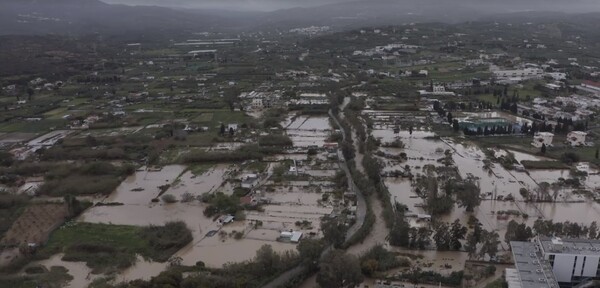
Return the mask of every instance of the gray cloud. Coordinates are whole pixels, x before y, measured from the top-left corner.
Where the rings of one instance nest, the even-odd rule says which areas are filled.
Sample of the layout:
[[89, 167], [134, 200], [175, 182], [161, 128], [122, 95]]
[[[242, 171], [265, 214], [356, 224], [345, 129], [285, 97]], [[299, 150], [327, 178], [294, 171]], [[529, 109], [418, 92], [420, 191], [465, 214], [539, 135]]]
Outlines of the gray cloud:
[[334, 3], [356, 1], [354, 0], [101, 0], [104, 2], [112, 4], [141, 5], [151, 5], [171, 7], [199, 8], [218, 9], [247, 10], [268, 11], [298, 7], [311, 7]]

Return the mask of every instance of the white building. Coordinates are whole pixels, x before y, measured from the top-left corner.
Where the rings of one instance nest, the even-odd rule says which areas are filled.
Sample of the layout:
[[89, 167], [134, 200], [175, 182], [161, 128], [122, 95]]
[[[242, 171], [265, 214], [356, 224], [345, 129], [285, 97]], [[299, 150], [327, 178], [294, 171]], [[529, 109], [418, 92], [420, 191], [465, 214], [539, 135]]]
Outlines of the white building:
[[297, 243], [299, 242], [301, 238], [303, 233], [298, 231], [282, 231], [280, 235], [279, 240], [284, 242], [288, 242]]
[[585, 145], [585, 141], [587, 134], [586, 132], [578, 131], [573, 131], [567, 134], [567, 142], [572, 146], [581, 146]]
[[[600, 241], [589, 239], [569, 239], [537, 237], [533, 242], [510, 241], [518, 278], [511, 272], [510, 279], [513, 284], [521, 284], [510, 287], [534, 288], [539, 287], [562, 287], [596, 287], [598, 286], [585, 286], [588, 280], [600, 280]], [[509, 275], [507, 272], [507, 281]]]
[[600, 241], [583, 239], [566, 239], [564, 240], [559, 238], [543, 239], [537, 238], [537, 244], [544, 259], [549, 263], [558, 282], [567, 283], [576, 283], [586, 278], [596, 278], [600, 276], [598, 268], [600, 261]]
[[250, 189], [255, 187], [258, 183], [258, 175], [256, 174], [248, 174], [242, 177], [241, 187], [243, 188]]
[[564, 80], [565, 80], [567, 76], [566, 73], [556, 72], [551, 72], [549, 73], [548, 73], [543, 74], [547, 77], [549, 77], [557, 81]]
[[537, 132], [539, 133], [535, 133], [532, 144], [535, 147], [540, 148], [545, 144], [546, 147], [552, 146], [552, 142], [553, 140], [554, 134], [549, 132]]
[[445, 92], [445, 87], [441, 85], [434, 85], [432, 89], [432, 92], [436, 93], [439, 92]]
[[263, 109], [263, 99], [261, 98], [253, 98], [251, 102], [251, 106], [253, 110], [259, 110]]
[[538, 68], [524, 68], [526, 69], [508, 70], [501, 70], [493, 71], [493, 74], [496, 79], [519, 79], [523, 80], [532, 79], [538, 79], [542, 78], [543, 74], [543, 70]]

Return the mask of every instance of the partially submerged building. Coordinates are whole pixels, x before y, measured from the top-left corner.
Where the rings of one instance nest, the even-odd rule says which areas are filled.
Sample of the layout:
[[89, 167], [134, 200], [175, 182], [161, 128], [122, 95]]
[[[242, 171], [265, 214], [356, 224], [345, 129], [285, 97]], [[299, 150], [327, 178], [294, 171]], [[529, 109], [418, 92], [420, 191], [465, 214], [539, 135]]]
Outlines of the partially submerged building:
[[552, 146], [552, 142], [553, 140], [554, 134], [549, 132], [536, 132], [534, 136], [531, 144], [535, 147], [540, 148], [544, 145], [547, 147]]
[[587, 134], [586, 132], [578, 131], [573, 131], [567, 134], [567, 141], [570, 146], [581, 146], [585, 145], [585, 142]]
[[298, 243], [300, 240], [303, 234], [302, 232], [296, 231], [282, 231], [280, 235], [278, 240], [283, 242], [287, 242]]

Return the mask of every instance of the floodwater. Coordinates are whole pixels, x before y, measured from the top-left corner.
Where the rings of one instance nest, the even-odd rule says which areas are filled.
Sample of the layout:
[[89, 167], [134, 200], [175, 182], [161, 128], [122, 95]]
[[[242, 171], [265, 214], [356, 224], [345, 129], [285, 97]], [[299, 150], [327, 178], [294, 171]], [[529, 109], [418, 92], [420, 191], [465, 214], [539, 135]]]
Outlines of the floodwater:
[[287, 126], [287, 130], [295, 130], [316, 131], [327, 131], [331, 129], [329, 122], [329, 118], [325, 116], [299, 116]]
[[286, 134], [290, 137], [293, 142], [295, 147], [323, 146], [331, 131], [332, 130], [330, 126], [329, 118], [325, 116], [298, 116], [294, 119], [290, 118], [281, 124], [286, 128]]
[[[194, 241], [176, 253], [175, 256], [181, 257], [183, 265], [194, 265], [198, 261], [203, 261], [209, 267], [218, 268], [229, 262], [240, 262], [254, 259], [257, 250], [262, 246], [266, 244], [271, 245], [274, 251], [281, 252], [297, 249], [295, 244], [278, 242], [274, 239], [270, 240], [249, 239], [245, 238], [237, 240], [230, 236], [233, 231], [244, 232], [245, 237], [252, 228], [252, 225], [247, 221], [236, 221], [236, 222], [223, 226], [216, 225], [204, 230], [194, 230]], [[210, 236], [205, 236], [211, 230], [220, 231], [216, 235]], [[226, 234], [227, 236], [223, 237], [219, 234]]]
[[545, 157], [534, 155], [529, 154], [517, 151], [511, 150], [506, 150], [509, 152], [513, 154], [515, 158], [519, 163], [522, 161], [548, 161], [553, 160], [553, 159]]
[[25, 184], [19, 187], [17, 192], [18, 194], [22, 194], [24, 193], [30, 195], [35, 195], [40, 186], [44, 183], [44, 181], [43, 177], [29, 177], [31, 178], [27, 178]]
[[150, 203], [152, 199], [158, 196], [160, 192], [159, 186], [170, 184], [184, 171], [186, 167], [181, 165], [170, 165], [164, 167], [158, 171], [143, 169], [140, 171], [136, 171], [134, 175], [128, 177], [117, 187], [116, 191], [106, 198], [105, 202], [116, 202], [126, 204], [141, 205]]
[[380, 201], [376, 196], [372, 195], [370, 198], [370, 203], [372, 210], [376, 217], [375, 223], [373, 225], [370, 232], [363, 242], [354, 245], [348, 248], [347, 252], [355, 255], [360, 256], [376, 245], [381, 244], [388, 248], [387, 241], [387, 236], [389, 235], [389, 231], [381, 214], [383, 212], [383, 208]]
[[158, 204], [136, 205], [130, 204], [118, 206], [98, 206], [92, 207], [82, 214], [77, 220], [81, 222], [102, 223], [110, 223], [120, 225], [134, 225], [138, 226], [155, 225], [163, 225], [165, 222], [182, 220], [187, 223], [189, 228], [193, 229], [200, 225], [205, 227], [206, 221], [211, 222], [213, 221], [203, 216], [204, 205], [197, 202], [166, 204]]
[[150, 280], [151, 277], [156, 276], [167, 269], [168, 263], [153, 262], [146, 260], [138, 254], [136, 263], [132, 266], [121, 272], [116, 278], [116, 283], [132, 281], [137, 279]]
[[337, 172], [337, 170], [306, 170], [304, 173], [314, 177], [330, 177], [335, 176], [335, 175]]
[[73, 276], [73, 280], [72, 280], [64, 287], [69, 288], [76, 288], [87, 287], [94, 279], [103, 276], [101, 275], [96, 275], [91, 273], [91, 268], [87, 267], [86, 262], [73, 262], [63, 261], [62, 258], [65, 254], [56, 254], [48, 259], [39, 261], [32, 262], [29, 266], [42, 265], [49, 269], [53, 266], [60, 266], [65, 267], [68, 271], [69, 275]]
[[227, 176], [225, 176], [229, 171], [229, 165], [224, 164], [220, 164], [210, 168], [207, 172], [206, 172], [201, 175], [194, 175], [191, 171], [187, 171], [180, 176], [165, 193], [173, 195], [179, 200], [184, 193], [189, 193], [195, 196], [213, 192], [222, 185]]
[[[414, 174], [422, 173], [422, 167], [427, 164], [441, 166], [436, 160], [444, 157], [444, 150], [451, 150], [453, 160], [460, 173], [461, 177], [465, 178], [471, 175], [476, 176], [484, 199], [472, 214], [482, 223], [485, 229], [495, 231], [502, 237], [510, 220], [515, 220], [520, 223], [524, 222], [530, 225], [537, 219], [552, 219], [556, 221], [573, 221], [588, 225], [600, 217], [600, 204], [585, 200], [583, 196], [573, 194], [571, 189], [559, 189], [557, 199], [560, 203], [526, 203], [518, 191], [523, 187], [531, 191], [536, 191], [539, 182], [554, 183], [560, 178], [570, 179], [569, 170], [530, 170], [529, 173], [505, 170], [499, 163], [494, 163], [489, 170], [484, 170], [485, 153], [476, 145], [469, 143], [457, 143], [450, 139], [444, 139], [438, 140], [430, 137], [433, 133], [425, 131], [414, 131], [412, 136], [406, 130], [399, 133], [393, 133], [392, 129], [385, 130], [373, 130], [372, 134], [384, 142], [391, 142], [398, 138], [406, 145], [405, 149], [381, 147], [379, 150], [389, 154], [396, 155], [402, 152], [407, 153], [408, 161], [402, 162], [381, 158], [386, 165], [384, 171], [403, 170], [404, 166], [408, 165]], [[414, 213], [427, 213], [419, 206], [424, 201], [415, 194], [410, 180], [401, 178], [385, 178], [384, 182], [389, 189], [392, 199], [407, 205], [410, 211]], [[451, 222], [458, 218], [465, 226], [471, 213], [466, 213], [465, 209], [456, 206], [449, 214], [441, 217], [443, 221]], [[537, 161], [549, 159], [511, 150], [518, 161], [529, 160]], [[589, 175], [584, 183], [590, 190], [600, 185], [600, 175]], [[527, 214], [527, 218], [512, 215], [507, 218], [497, 216], [500, 211], [515, 211], [521, 214]], [[510, 194], [515, 197], [516, 201], [506, 201], [492, 200], [499, 196], [506, 196]], [[505, 154], [507, 151], [495, 151], [499, 154]], [[507, 249], [506, 243], [502, 243], [502, 248]], [[431, 259], [441, 258], [436, 256]]]

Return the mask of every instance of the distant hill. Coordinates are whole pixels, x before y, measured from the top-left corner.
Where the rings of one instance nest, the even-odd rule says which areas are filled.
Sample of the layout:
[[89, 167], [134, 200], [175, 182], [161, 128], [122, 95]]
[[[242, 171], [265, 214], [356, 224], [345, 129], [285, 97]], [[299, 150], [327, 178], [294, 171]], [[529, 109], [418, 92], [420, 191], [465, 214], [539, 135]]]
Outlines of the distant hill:
[[565, 1], [557, 0], [421, 0], [360, 0], [331, 4], [316, 7], [287, 9], [271, 12], [265, 16], [263, 25], [279, 26], [304, 25], [311, 23], [315, 25], [346, 26], [354, 27], [397, 24], [412, 22], [459, 22], [483, 19], [493, 15], [518, 13], [536, 11], [555, 12], [566, 12], [579, 13], [596, 11], [600, 12], [600, 4], [594, 0], [570, 0], [567, 6]]
[[[286, 9], [269, 12], [253, 12], [241, 11], [178, 9], [154, 6], [130, 6], [115, 4], [109, 4], [96, 0], [0, 0], [0, 35], [15, 34], [69, 34], [73, 35], [92, 34], [161, 33], [167, 35], [172, 32], [231, 31], [247, 31], [256, 29], [269, 30], [286, 30], [299, 27], [328, 25], [338, 29], [343, 29], [370, 26], [391, 25], [414, 22], [446, 22], [453, 23], [467, 21], [491, 19], [495, 14], [510, 20], [510, 15], [525, 19], [529, 17], [542, 17], [531, 11], [587, 12], [600, 11], [597, 0], [569, 0], [568, 6], [563, 0], [371, 0], [348, 1], [341, 3], [328, 4], [316, 7]], [[227, 3], [237, 3], [230, 0]]]
[[15, 34], [64, 34], [123, 33], [143, 31], [152, 33], [169, 30], [186, 30], [203, 31], [235, 25], [235, 21], [231, 21], [222, 17], [196, 11], [192, 13], [154, 6], [139, 6], [111, 5], [95, 0], [0, 0], [0, 35]]

